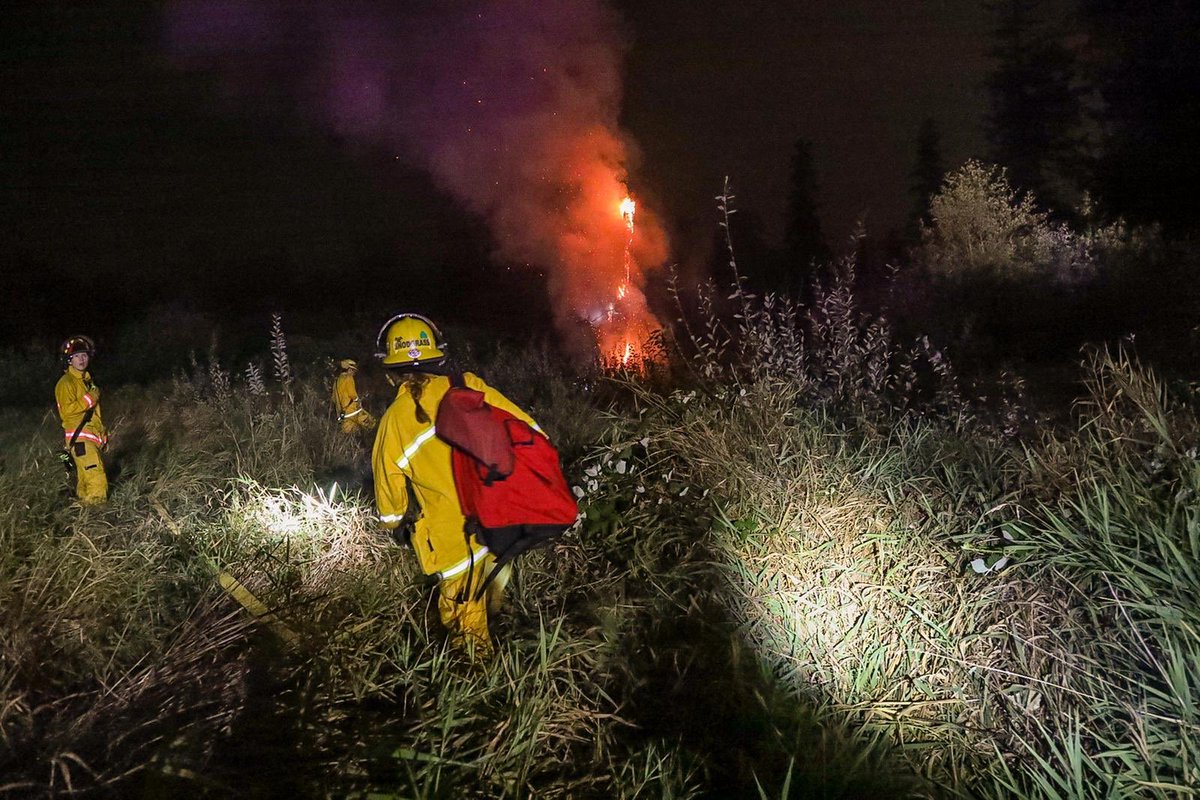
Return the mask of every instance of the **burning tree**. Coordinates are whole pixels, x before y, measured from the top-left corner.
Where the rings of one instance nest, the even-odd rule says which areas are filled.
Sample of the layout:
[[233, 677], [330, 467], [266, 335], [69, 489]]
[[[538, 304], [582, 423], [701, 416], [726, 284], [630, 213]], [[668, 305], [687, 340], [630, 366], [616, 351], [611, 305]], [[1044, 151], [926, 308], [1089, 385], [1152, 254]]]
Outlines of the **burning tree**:
[[648, 355], [647, 344], [652, 334], [662, 326], [648, 308], [643, 294], [633, 281], [637, 265], [634, 256], [635, 229], [634, 222], [636, 202], [627, 195], [618, 205], [618, 211], [627, 231], [622, 260], [624, 274], [606, 308], [602, 317], [594, 326], [601, 363], [610, 368], [638, 367]]

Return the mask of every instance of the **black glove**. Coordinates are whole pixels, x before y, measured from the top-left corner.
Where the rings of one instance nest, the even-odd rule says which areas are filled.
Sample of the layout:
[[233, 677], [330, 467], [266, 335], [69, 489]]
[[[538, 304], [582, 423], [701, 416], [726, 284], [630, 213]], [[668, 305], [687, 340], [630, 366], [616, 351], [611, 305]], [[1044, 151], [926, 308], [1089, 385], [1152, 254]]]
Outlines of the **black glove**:
[[392, 538], [396, 544], [406, 549], [412, 549], [412, 544], [411, 539], [414, 528], [412, 521], [403, 520], [398, 526], [390, 531]]

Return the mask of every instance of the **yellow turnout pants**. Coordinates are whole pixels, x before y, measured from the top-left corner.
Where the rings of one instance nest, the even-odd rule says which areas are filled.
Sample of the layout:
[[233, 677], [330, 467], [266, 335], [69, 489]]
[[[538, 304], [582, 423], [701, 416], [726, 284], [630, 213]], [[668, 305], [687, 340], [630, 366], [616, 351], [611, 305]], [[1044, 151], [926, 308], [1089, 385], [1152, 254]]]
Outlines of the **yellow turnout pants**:
[[475, 599], [480, 587], [495, 566], [495, 558], [489, 553], [476, 562], [473, 569], [439, 583], [438, 607], [441, 621], [450, 636], [451, 645], [476, 660], [487, 660], [493, 655], [493, 649], [488, 626], [488, 615], [498, 613], [502, 605], [506, 588], [511, 576], [511, 564], [506, 564], [488, 586], [482, 597]]
[[81, 439], [76, 441], [70, 453], [76, 468], [76, 494], [82, 505], [98, 505], [107, 502], [108, 482], [99, 448], [93, 442]]

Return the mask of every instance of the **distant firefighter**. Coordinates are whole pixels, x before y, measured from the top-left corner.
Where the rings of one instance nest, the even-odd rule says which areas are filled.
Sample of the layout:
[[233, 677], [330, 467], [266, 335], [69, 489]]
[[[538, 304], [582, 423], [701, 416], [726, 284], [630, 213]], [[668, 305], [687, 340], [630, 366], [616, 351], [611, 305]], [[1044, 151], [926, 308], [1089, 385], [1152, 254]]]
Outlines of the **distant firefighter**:
[[352, 434], [358, 430], [372, 431], [376, 425], [376, 420], [362, 407], [355, 380], [358, 369], [357, 363], [351, 359], [344, 359], [339, 362], [340, 371], [335, 380], [333, 390], [333, 401], [342, 431], [347, 434]]
[[[440, 620], [449, 632], [452, 645], [482, 661], [494, 652], [488, 629], [488, 615], [499, 610], [509, 573], [505, 565], [480, 595], [480, 589], [496, 563], [493, 554], [473, 535], [465, 532], [465, 518], [453, 476], [451, 446], [436, 435], [435, 418], [441, 401], [451, 386], [444, 342], [434, 323], [418, 314], [399, 314], [387, 321], [379, 333], [377, 343], [389, 382], [398, 387], [396, 396], [380, 421], [372, 456], [377, 506], [382, 526], [389, 529], [411, 524], [410, 542], [424, 573], [438, 583]], [[475, 374], [464, 373], [465, 385], [484, 394], [486, 401], [538, 429], [531, 417]]]
[[73, 470], [76, 476], [76, 494], [82, 505], [97, 505], [107, 502], [108, 482], [101, 454], [108, 442], [100, 408], [100, 393], [88, 369], [96, 347], [88, 336], [73, 336], [63, 343], [60, 351], [64, 361], [64, 373], [55, 386], [55, 397], [64, 432], [64, 461], [69, 472]]

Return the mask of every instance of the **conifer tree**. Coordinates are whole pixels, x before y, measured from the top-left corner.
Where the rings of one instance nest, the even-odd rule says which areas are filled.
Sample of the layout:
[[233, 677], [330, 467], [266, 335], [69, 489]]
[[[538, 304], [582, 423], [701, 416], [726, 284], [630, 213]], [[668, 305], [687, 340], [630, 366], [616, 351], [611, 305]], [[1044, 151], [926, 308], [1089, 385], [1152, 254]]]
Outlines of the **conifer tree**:
[[806, 283], [814, 264], [822, 264], [830, 259], [830, 251], [825, 242], [818, 213], [817, 192], [817, 176], [813, 159], [811, 142], [803, 138], [797, 138], [792, 160], [785, 235], [785, 251], [788, 289], [795, 291]]
[[1062, 21], [1049, 20], [1042, 0], [994, 0], [988, 5], [996, 19], [991, 53], [997, 64], [987, 81], [990, 103], [988, 130], [992, 160], [1006, 168], [1011, 181], [1020, 191], [1030, 191], [1053, 209], [1068, 209], [1074, 206], [1074, 196], [1083, 165], [1083, 109], [1075, 78], [1075, 57], [1065, 44], [1069, 32]]

